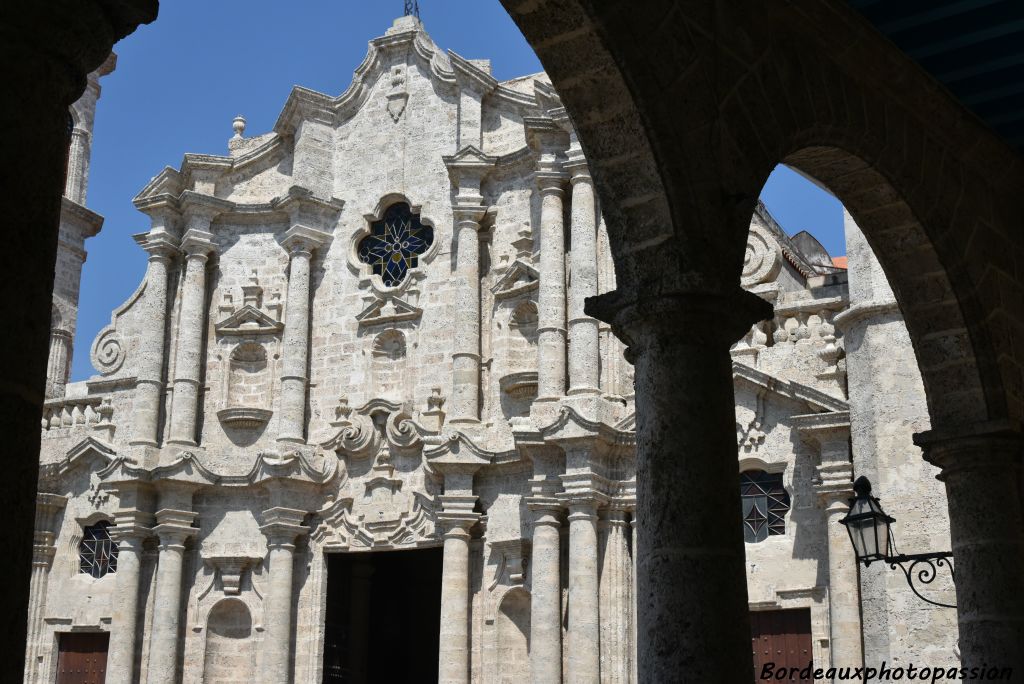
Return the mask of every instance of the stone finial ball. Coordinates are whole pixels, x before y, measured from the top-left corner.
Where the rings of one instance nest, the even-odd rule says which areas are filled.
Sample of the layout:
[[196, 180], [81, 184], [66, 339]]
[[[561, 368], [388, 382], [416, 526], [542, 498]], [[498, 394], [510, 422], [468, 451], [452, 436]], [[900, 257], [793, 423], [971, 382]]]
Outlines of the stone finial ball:
[[238, 115], [233, 119], [232, 126], [236, 137], [240, 138], [245, 131], [246, 123], [246, 119], [242, 115]]

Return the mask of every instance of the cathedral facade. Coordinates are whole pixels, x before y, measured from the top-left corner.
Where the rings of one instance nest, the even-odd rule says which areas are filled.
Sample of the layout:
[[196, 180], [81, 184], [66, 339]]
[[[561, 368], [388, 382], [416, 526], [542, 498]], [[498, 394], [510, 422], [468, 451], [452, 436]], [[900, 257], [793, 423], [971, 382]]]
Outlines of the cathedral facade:
[[[88, 152], [100, 72], [77, 105], [57, 279], [40, 471], [26, 682], [63, 682], [73, 663], [87, 662], [110, 682], [636, 682], [635, 535], [658, 533], [635, 515], [634, 383], [626, 349], [607, 326], [584, 314], [584, 299], [614, 289], [614, 268], [588, 165], [558, 96], [542, 73], [499, 83], [486, 62], [440, 51], [413, 17], [404, 17], [373, 41], [349, 88], [337, 98], [296, 87], [270, 133], [246, 137], [244, 118], [236, 118], [227, 156], [192, 154], [156, 175], [133, 200], [152, 227], [134, 238], [149, 257], [145, 278], [91, 345], [92, 379], [67, 383], [85, 241], [103, 221], [84, 207]], [[948, 548], [944, 494], [910, 439], [927, 426], [927, 411], [911, 345], [888, 284], [861, 233], [847, 216], [848, 265], [832, 259], [807, 232], [791, 236], [759, 205], [750, 226], [742, 285], [775, 305], [774, 319], [757, 324], [733, 349], [739, 498], [735, 533], [745, 537], [754, 663], [854, 667], [926, 659], [930, 665], [955, 662], [956, 612], [918, 602], [897, 570], [857, 567], [842, 519], [855, 475], [868, 474], [893, 515], [903, 550]], [[951, 585], [938, 578], [930, 591], [952, 603]], [[700, 496], [700, 482], [680, 482], [679, 496]]]

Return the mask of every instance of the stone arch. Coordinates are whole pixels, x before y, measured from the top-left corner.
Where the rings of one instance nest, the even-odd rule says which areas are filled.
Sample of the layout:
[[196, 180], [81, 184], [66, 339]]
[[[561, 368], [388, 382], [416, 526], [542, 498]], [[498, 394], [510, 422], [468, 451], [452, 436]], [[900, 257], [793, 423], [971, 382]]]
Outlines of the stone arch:
[[222, 600], [213, 606], [207, 618], [206, 631], [206, 645], [204, 657], [203, 681], [209, 684], [246, 684], [254, 680], [255, 654], [256, 650], [253, 635], [252, 617], [246, 604], [238, 599], [229, 598]]
[[[1011, 340], [1022, 324], [998, 302], [1024, 300], [1008, 232], [1024, 201], [1012, 191], [1023, 183], [1020, 161], [1010, 151], [939, 92], [869, 27], [838, 11], [807, 17], [789, 3], [773, 2], [756, 13], [742, 3], [712, 3], [699, 8], [655, 1], [637, 13], [626, 3], [502, 1], [537, 53], [572, 118], [602, 201], [619, 289], [589, 305], [600, 316], [649, 292], [730, 291], [742, 266], [746, 232], [759, 191], [774, 165], [782, 160], [817, 177], [847, 203], [879, 255], [903, 310], [924, 375], [933, 424], [1024, 416], [1024, 380]], [[856, 196], [848, 190], [857, 173], [872, 177], [876, 189]], [[835, 52], [820, 42], [824, 34], [853, 48]], [[1007, 171], [995, 180], [989, 170], [993, 164]], [[847, 153], [822, 154], [819, 147]], [[874, 218], [866, 206], [877, 203]]]
[[529, 660], [530, 614], [531, 598], [529, 593], [521, 587], [514, 587], [506, 592], [500, 601], [495, 617], [497, 632], [497, 652], [499, 681], [503, 684], [512, 684], [528, 679], [530, 670]]

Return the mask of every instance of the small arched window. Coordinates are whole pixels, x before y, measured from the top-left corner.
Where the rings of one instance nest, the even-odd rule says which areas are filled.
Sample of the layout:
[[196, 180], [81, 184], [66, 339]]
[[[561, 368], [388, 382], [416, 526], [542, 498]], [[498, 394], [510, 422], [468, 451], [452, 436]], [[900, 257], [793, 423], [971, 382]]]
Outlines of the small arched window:
[[409, 203], [399, 202], [388, 207], [382, 219], [372, 222], [370, 233], [358, 243], [357, 250], [359, 260], [371, 266], [374, 274], [381, 277], [385, 286], [390, 287], [397, 286], [404, 278], [408, 270], [418, 266], [418, 258], [427, 251], [433, 241], [433, 228], [422, 223], [417, 215], [413, 214]]
[[84, 528], [82, 540], [79, 545], [80, 572], [99, 578], [110, 572], [116, 572], [118, 549], [116, 544], [110, 537], [109, 530], [111, 523], [107, 521], [100, 521]]
[[783, 485], [782, 473], [770, 473], [760, 470], [749, 470], [740, 474], [740, 490], [743, 520], [744, 538], [745, 542], [754, 543], [762, 541], [771, 535], [785, 535], [785, 516], [790, 507], [790, 498]]

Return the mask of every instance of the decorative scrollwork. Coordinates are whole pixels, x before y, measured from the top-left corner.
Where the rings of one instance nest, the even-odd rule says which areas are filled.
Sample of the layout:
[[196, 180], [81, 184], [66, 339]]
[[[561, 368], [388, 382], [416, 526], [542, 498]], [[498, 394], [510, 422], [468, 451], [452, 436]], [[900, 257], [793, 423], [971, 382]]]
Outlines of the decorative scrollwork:
[[99, 334], [94, 343], [91, 352], [91, 360], [93, 365], [101, 375], [109, 375], [118, 371], [124, 363], [125, 357], [125, 351], [116, 329], [108, 327]]
[[779, 247], [772, 236], [758, 226], [751, 226], [747, 241], [743, 267], [741, 278], [742, 285], [747, 287], [769, 281], [776, 276], [781, 266], [781, 256]]
[[925, 602], [941, 607], [956, 608], [956, 604], [948, 604], [932, 600], [924, 596], [915, 585], [915, 580], [924, 585], [929, 585], [933, 583], [938, 573], [938, 568], [948, 568], [951, 576], [955, 578], [955, 572], [951, 553], [902, 555], [885, 559], [891, 569], [900, 568], [904, 574], [913, 593]]

